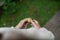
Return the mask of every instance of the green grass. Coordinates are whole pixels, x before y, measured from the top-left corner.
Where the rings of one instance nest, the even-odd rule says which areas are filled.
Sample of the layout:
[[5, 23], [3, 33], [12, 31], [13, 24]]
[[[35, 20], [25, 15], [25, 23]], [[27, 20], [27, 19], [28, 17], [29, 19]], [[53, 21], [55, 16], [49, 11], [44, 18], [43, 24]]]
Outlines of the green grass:
[[14, 14], [8, 15], [2, 15], [0, 19], [0, 26], [17, 26], [15, 25], [19, 23], [18, 22], [24, 18], [26, 18], [30, 17], [34, 19], [38, 20], [42, 27], [43, 26], [44, 26], [49, 19], [59, 10], [60, 6], [59, 7], [60, 3], [59, 2], [46, 0], [24, 0], [21, 2], [19, 2], [15, 5], [17, 5], [17, 10]]

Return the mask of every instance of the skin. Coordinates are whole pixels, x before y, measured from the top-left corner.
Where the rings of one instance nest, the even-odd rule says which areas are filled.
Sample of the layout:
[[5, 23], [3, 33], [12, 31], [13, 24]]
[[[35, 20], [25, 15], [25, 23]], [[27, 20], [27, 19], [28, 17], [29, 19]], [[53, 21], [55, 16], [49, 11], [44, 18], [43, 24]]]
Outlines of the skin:
[[24, 28], [26, 28], [27, 20], [27, 18], [26, 18], [22, 20], [16, 25], [17, 26], [15, 28], [19, 29]]
[[21, 28], [26, 29], [27, 27], [27, 23], [31, 23], [32, 26], [39, 29], [40, 28], [41, 28], [40, 24], [37, 22], [39, 21], [33, 20], [30, 18], [30, 22], [28, 22], [28, 18], [26, 18], [22, 20], [17, 24], [18, 25], [14, 28], [20, 29]]

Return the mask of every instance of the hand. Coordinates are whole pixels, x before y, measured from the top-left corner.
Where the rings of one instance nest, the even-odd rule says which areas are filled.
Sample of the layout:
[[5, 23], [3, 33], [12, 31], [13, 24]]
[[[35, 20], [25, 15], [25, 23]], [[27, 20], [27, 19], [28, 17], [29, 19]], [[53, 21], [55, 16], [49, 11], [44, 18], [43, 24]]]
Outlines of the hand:
[[36, 28], [40, 28], [41, 27], [38, 22], [39, 21], [33, 20], [31, 18], [31, 25]]
[[19, 29], [22, 28], [26, 28], [27, 22], [27, 18], [26, 18], [22, 20], [21, 20], [17, 26], [15, 28]]
[[38, 28], [40, 28], [41, 27], [38, 22], [39, 21], [33, 20], [30, 18], [26, 18], [22, 20], [21, 20], [17, 26], [14, 28], [20, 29], [22, 28], [26, 29], [27, 27], [27, 23], [30, 23], [33, 27]]

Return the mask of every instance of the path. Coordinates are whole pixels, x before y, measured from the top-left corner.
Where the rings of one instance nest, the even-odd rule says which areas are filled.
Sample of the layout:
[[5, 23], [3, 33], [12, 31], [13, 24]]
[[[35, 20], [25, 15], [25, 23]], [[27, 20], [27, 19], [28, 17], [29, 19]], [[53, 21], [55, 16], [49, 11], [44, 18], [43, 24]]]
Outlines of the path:
[[45, 26], [46, 28], [54, 33], [56, 38], [55, 40], [60, 40], [60, 12], [59, 12], [55, 14], [52, 19], [48, 22], [47, 23]]

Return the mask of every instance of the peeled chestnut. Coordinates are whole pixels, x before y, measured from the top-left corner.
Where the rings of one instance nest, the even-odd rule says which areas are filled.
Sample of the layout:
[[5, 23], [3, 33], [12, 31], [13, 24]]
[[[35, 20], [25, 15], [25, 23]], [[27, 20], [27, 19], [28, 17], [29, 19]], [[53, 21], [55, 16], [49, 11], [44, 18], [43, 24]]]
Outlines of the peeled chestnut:
[[28, 18], [28, 23], [32, 22], [31, 21], [31, 18]]

